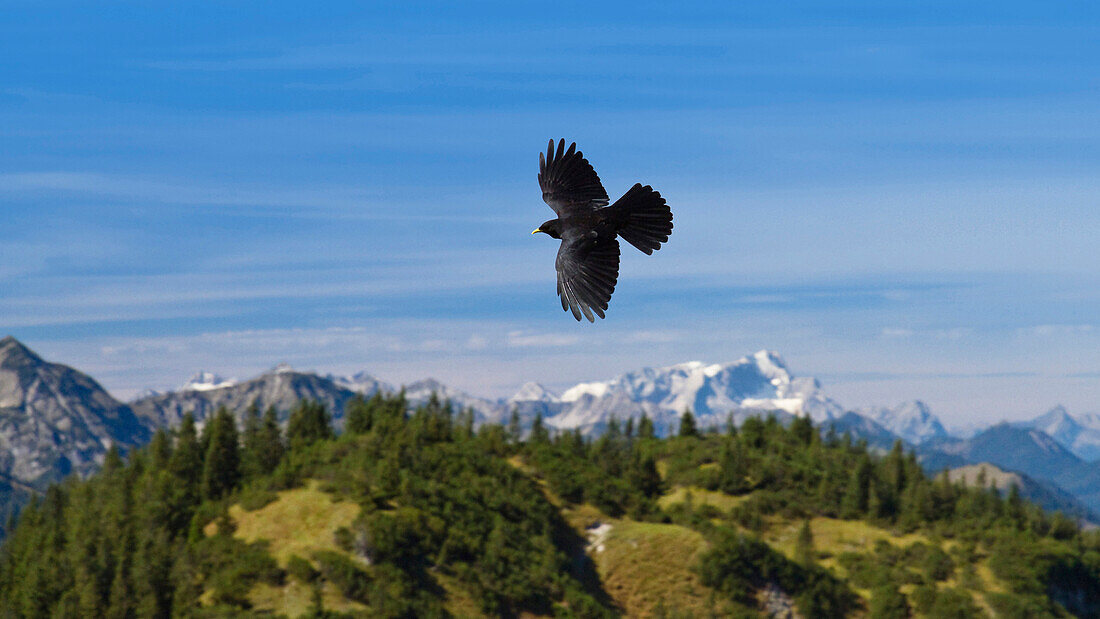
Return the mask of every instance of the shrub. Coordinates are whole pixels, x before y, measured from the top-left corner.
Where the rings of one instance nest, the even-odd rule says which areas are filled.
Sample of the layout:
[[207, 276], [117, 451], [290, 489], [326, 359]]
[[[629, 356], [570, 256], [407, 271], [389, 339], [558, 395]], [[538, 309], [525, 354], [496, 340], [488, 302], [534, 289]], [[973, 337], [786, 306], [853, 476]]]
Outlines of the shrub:
[[305, 583], [311, 583], [315, 581], [319, 574], [307, 560], [297, 555], [291, 555], [288, 560], [286, 570], [288, 574], [300, 582]]

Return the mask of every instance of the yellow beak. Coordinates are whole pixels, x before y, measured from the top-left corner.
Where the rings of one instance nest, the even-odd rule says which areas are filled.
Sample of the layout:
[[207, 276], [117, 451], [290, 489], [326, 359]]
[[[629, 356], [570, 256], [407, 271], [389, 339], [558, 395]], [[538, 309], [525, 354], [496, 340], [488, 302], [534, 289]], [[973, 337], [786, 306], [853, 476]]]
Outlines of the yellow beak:
[[531, 232], [531, 234], [535, 234], [541, 232], [542, 232], [540, 228], [537, 228]]

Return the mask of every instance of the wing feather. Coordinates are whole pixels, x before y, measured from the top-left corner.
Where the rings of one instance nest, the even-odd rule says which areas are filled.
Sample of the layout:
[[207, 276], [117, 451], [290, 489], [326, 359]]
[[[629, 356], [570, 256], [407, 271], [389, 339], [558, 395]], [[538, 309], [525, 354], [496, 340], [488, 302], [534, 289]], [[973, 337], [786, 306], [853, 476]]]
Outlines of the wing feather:
[[562, 242], [557, 255], [556, 266], [558, 279], [557, 288], [564, 310], [569, 310], [579, 322], [582, 316], [594, 323], [593, 313], [603, 319], [616, 285], [619, 263], [620, 251], [617, 239], [606, 239], [592, 240], [588, 239], [572, 240], [567, 239]]
[[560, 217], [582, 210], [592, 210], [609, 204], [609, 198], [597, 174], [591, 165], [576, 148], [575, 141], [566, 150], [563, 138], [556, 144], [550, 139], [546, 154], [540, 153], [540, 169], [538, 177], [544, 200]]

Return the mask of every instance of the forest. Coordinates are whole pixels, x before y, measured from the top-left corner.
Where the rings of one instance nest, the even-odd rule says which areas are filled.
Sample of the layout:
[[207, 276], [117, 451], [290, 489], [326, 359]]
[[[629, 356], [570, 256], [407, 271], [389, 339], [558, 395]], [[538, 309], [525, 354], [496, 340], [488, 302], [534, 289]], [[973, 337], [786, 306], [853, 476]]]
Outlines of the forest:
[[[7, 617], [155, 617], [292, 616], [451, 617], [759, 616], [769, 613], [768, 600], [785, 600], [804, 617], [1039, 617], [1100, 616], [1100, 534], [1023, 500], [1014, 487], [1003, 493], [982, 484], [972, 487], [927, 474], [899, 442], [886, 454], [799, 416], [785, 424], [769, 416], [716, 428], [699, 428], [687, 410], [674, 437], [659, 438], [647, 417], [612, 422], [600, 437], [551, 431], [539, 418], [526, 430], [515, 414], [509, 423], [475, 426], [473, 415], [436, 398], [412, 411], [401, 395], [357, 398], [346, 408], [343, 432], [336, 433], [330, 411], [314, 401], [300, 401], [282, 428], [274, 410], [218, 411], [200, 430], [189, 415], [176, 430], [159, 430], [147, 446], [129, 453], [109, 452], [99, 474], [53, 486], [21, 511], [0, 551], [0, 615]], [[632, 561], [625, 531], [665, 539], [695, 541], [676, 580], [692, 582], [690, 596], [675, 588], [628, 596], [664, 566], [641, 561], [633, 577], [609, 557]], [[599, 525], [611, 525], [605, 552], [589, 541]], [[834, 539], [828, 531], [859, 531], [859, 543]], [[252, 534], [259, 526], [284, 527], [279, 535]]]

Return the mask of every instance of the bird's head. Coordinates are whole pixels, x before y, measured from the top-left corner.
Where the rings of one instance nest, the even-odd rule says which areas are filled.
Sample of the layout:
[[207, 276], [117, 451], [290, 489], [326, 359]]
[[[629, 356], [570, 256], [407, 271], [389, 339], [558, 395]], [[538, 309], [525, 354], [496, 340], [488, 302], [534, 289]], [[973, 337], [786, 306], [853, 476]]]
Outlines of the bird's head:
[[533, 234], [538, 233], [544, 233], [555, 239], [561, 239], [561, 222], [558, 218], [557, 219], [549, 220], [543, 223], [531, 233]]

